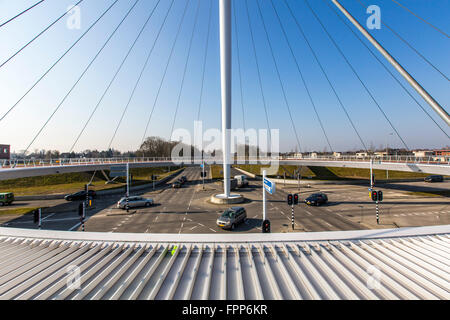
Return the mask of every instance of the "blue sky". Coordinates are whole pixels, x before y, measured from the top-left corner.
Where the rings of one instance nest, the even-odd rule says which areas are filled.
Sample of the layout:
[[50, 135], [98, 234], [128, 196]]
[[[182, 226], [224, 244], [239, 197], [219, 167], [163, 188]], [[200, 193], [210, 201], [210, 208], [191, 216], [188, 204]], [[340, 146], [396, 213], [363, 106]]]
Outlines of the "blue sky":
[[[130, 0], [120, 0], [86, 36], [0, 124], [0, 143], [11, 144], [14, 151], [25, 149], [134, 2]], [[450, 141], [356, 39], [322, 0], [308, 0], [410, 148], [450, 146]], [[29, 149], [56, 149], [64, 152], [70, 148], [145, 21], [156, 0], [141, 0], [71, 94]], [[403, 146], [377, 108], [320, 27], [303, 0], [287, 0], [294, 12], [367, 146]], [[200, 0], [200, 9], [179, 110], [175, 122], [175, 128], [192, 129], [199, 105], [202, 71], [208, 25], [209, 7], [212, 3], [212, 19], [201, 113], [205, 128], [221, 128], [219, 56], [218, 0]], [[4, 114], [28, 89], [103, 12], [114, 0], [85, 0], [81, 5], [81, 30], [68, 29], [64, 18], [7, 64], [0, 69], [0, 114]], [[108, 145], [148, 53], [170, 4], [170, 0], [162, 0], [111, 88], [76, 146], [74, 150], [105, 149]], [[112, 145], [122, 151], [135, 150], [139, 147], [156, 95], [185, 5], [185, 0], [174, 0], [174, 4], [142, 78]], [[363, 148], [322, 74], [282, 0], [274, 1], [334, 151]], [[307, 151], [329, 149], [269, 0], [259, 0], [300, 141], [300, 150]], [[450, 75], [450, 40], [397, 6], [390, 0], [363, 0], [367, 4], [379, 5], [384, 21], [409, 42], [446, 75]], [[255, 1], [248, 0], [271, 129], [280, 129], [281, 151], [293, 150], [297, 144]], [[148, 134], [169, 139], [198, 1], [190, 0], [179, 38], [149, 126]], [[253, 53], [244, 0], [235, 0], [242, 74], [245, 128], [267, 129]], [[77, 1], [47, 0], [40, 5], [0, 29], [0, 64]], [[386, 28], [370, 31], [435, 98], [447, 111], [450, 100], [449, 82], [420, 58]], [[450, 10], [450, 0], [399, 0], [404, 5], [449, 34], [450, 26], [447, 14]], [[233, 127], [241, 128], [243, 124], [236, 49], [233, 53]], [[0, 24], [38, 1], [24, 1], [0, 0]], [[341, 0], [342, 4], [364, 25], [368, 15], [357, 0]], [[387, 66], [449, 135], [450, 129], [392, 68]], [[233, 38], [234, 50], [237, 41]]]

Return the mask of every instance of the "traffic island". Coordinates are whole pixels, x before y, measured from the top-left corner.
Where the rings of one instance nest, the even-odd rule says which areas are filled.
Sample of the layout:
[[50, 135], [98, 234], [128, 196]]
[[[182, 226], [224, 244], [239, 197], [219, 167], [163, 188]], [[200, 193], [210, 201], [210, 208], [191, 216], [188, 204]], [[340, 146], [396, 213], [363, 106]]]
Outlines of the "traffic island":
[[225, 194], [215, 194], [217, 195], [212, 195], [210, 199], [210, 202], [214, 204], [236, 204], [244, 202], [245, 198], [242, 195], [238, 194], [230, 194], [227, 198]]

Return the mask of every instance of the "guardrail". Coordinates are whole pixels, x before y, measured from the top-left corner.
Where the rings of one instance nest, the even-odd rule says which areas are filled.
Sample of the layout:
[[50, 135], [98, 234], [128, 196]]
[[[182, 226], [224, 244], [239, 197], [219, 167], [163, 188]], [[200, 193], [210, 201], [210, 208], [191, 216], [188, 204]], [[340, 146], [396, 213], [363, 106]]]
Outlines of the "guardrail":
[[[17, 168], [40, 167], [68, 166], [109, 164], [113, 165], [131, 163], [152, 163], [163, 162], [193, 164], [202, 164], [202, 158], [192, 158], [188, 159], [184, 158], [158, 157], [133, 157], [131, 158], [69, 158], [47, 159], [22, 159], [0, 160], [1, 168]], [[363, 162], [370, 162], [372, 159], [374, 164], [389, 163], [403, 163], [419, 164], [442, 165], [450, 165], [450, 156], [443, 157], [443, 160], [437, 161], [435, 157], [394, 156], [370, 158], [370, 157], [345, 156], [337, 157], [304, 157], [298, 158], [281, 156], [272, 158], [271, 157], [263, 158], [256, 157], [238, 158], [234, 158], [233, 162], [237, 164], [250, 164], [267, 163], [271, 161], [279, 161], [283, 160], [290, 161], [340, 161]], [[221, 159], [205, 158], [205, 163], [221, 163]]]

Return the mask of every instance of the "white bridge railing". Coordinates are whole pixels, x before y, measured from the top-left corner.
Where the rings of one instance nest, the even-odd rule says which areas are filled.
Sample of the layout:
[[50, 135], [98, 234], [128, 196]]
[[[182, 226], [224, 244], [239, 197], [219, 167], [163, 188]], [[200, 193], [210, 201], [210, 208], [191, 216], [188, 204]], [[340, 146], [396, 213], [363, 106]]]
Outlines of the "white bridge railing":
[[[160, 157], [132, 157], [128, 158], [68, 158], [46, 159], [22, 159], [0, 160], [0, 168], [17, 168], [40, 167], [91, 165], [100, 165], [134, 163], [154, 163], [163, 162], [179, 164], [202, 164], [202, 158], [182, 158]], [[440, 157], [432, 156], [428, 157], [398, 156], [376, 157], [372, 158], [368, 157], [346, 156], [336, 157], [331, 156], [325, 157], [305, 157], [299, 158], [281, 156], [277, 157], [261, 157], [233, 158], [234, 164], [267, 164], [271, 162], [279, 160], [294, 161], [327, 161], [368, 162], [372, 159], [374, 164], [389, 163], [402, 163], [440, 165], [450, 165], [450, 156], [444, 156]], [[221, 163], [221, 157], [214, 158], [205, 158], [204, 161], [208, 164]]]

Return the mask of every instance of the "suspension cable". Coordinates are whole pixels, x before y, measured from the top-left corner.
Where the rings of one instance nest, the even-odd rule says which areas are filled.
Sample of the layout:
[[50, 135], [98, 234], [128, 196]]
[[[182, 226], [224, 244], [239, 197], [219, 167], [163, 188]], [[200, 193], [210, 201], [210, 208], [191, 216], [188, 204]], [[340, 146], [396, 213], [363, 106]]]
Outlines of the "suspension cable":
[[340, 47], [336, 42], [314, 10], [309, 4], [308, 0], [303, 0], [315, 18], [319, 23], [326, 34], [338, 51], [347, 64], [350, 68], [374, 103], [380, 111], [384, 117], [401, 141], [407, 150], [409, 150], [409, 148], [401, 136], [398, 131], [389, 119], [384, 111], [372, 93], [368, 88], [364, 81], [360, 77], [356, 70], [345, 55]]
[[72, 49], [76, 46], [93, 27], [99, 22], [106, 12], [110, 10], [117, 2], [119, 0], [116, 0], [105, 12], [105, 13], [100, 16], [94, 23], [90, 25], [88, 29], [69, 47], [46, 71], [38, 80], [34, 82], [34, 83], [10, 108], [0, 119], [0, 122], [27, 96], [28, 95], [50, 72]]
[[426, 110], [420, 103], [395, 76], [389, 68], [387, 68], [385, 64], [379, 59], [369, 47], [357, 34], [345, 21], [331, 5], [325, 0], [325, 2], [328, 6], [335, 14], [340, 20], [353, 34], [370, 53], [380, 64], [391, 76], [401, 87], [415, 102], [423, 111], [450, 140], [450, 137], [444, 130]]
[[[337, 92], [328, 75], [319, 59], [308, 38], [304, 32], [297, 18], [294, 14], [290, 6], [286, 0], [284, 2], [289, 10], [290, 14], [296, 23], [297, 27], [308, 46], [314, 58], [322, 72], [333, 92], [351, 125], [353, 129], [358, 137], [366, 153], [368, 150], [360, 134], [350, 116], [340, 97]], [[272, 1], [272, 3], [276, 13], [277, 11]]]
[[[72, 146], [69, 152], [70, 153], [73, 149], [83, 133], [99, 106], [108, 92], [113, 83], [117, 77], [123, 66], [127, 60], [133, 49], [143, 33], [144, 30], [151, 18], [154, 12], [154, 10], [149, 13], [147, 20], [146, 20], [128, 51], [115, 73], [102, 95], [100, 99], [94, 108], [75, 141]], [[154, 49], [157, 41], [165, 24], [168, 15], [172, 7], [174, 0], [172, 0], [169, 8], [157, 34], [157, 36], [148, 54], [139, 76], [136, 82], [133, 92], [133, 94], [137, 86], [148, 63]], [[160, 1], [159, 0], [157, 6], [158, 6]]]
[[240, 50], [239, 41], [238, 34], [239, 36], [237, 20], [236, 9], [235, 5], [233, 5], [234, 26], [235, 31], [236, 47], [237, 58], [238, 68], [239, 83], [240, 93], [240, 100], [242, 112], [243, 128], [245, 134], [246, 129], [245, 116], [244, 108], [243, 93], [243, 89], [242, 74], [241, 69]]
[[27, 43], [6, 60], [2, 63], [0, 65], [0, 69], [6, 64], [10, 61], [33, 42], [48, 30], [71, 11], [73, 8], [77, 7], [80, 3], [84, 1], [85, 0], [79, 0], [77, 3], [65, 12], [53, 22], [42, 31], [33, 38]]
[[172, 124], [170, 133], [169, 140], [172, 135], [174, 128], [179, 108], [181, 100], [181, 98], [184, 86], [186, 74], [191, 54], [192, 45], [195, 32], [198, 22], [198, 18], [201, 1], [199, 0], [198, 1], [198, 2], [194, 20], [194, 24], [192, 29], [191, 38], [190, 36], [188, 51], [183, 73], [181, 85], [179, 92], [175, 111]]
[[[289, 41], [285, 30], [278, 15], [278, 14], [273, 6], [273, 2], [271, 1], [272, 6], [275, 10], [276, 16], [280, 25], [284, 36], [288, 45], [291, 54], [295, 62], [297, 70], [299, 73], [308, 96], [317, 118], [327, 143], [330, 148], [331, 152], [334, 152], [330, 142], [316, 107], [316, 105], [312, 97], [311, 93], [307, 84], [305, 78]], [[278, 66], [274, 55], [272, 46], [270, 42], [266, 26], [263, 20], [263, 25], [267, 40], [268, 41], [274, 63], [275, 63], [278, 76], [286, 103], [289, 106], [287, 99], [285, 90], [282, 81]], [[258, 0], [256, 0], [258, 4], [258, 10], [262, 19], [263, 19]], [[289, 109], [290, 116], [291, 114]]]
[[[93, 64], [96, 61], [100, 54], [123, 23], [128, 16], [131, 11], [130, 9], [121, 21], [110, 35], [84, 70], [74, 84], [61, 101], [53, 112], [34, 137], [30, 143], [24, 151], [24, 156], [28, 150], [37, 138], [59, 109], [69, 96]], [[107, 13], [118, 0], [117, 0], [101, 15], [103, 16]]]
[[422, 18], [412, 11], [402, 4], [395, 0], [392, 0], [392, 3], [393, 2], [406, 11], [410, 13], [416, 17], [436, 30], [448, 38], [449, 38], [449, 35], [440, 29], [429, 22], [423, 18]]
[[[420, 57], [443, 77], [448, 81], [450, 81], [450, 79], [436, 66], [428, 59], [415, 48], [405, 39], [401, 36], [392, 28], [388, 25], [382, 20], [381, 23], [385, 26], [398, 38], [404, 43]], [[357, 0], [362, 7], [366, 8], [368, 7], [360, 0]]]
[[150, 122], [156, 105], [159, 97], [162, 86], [166, 77], [168, 68], [170, 64], [174, 51], [174, 49], [178, 40], [180, 34], [181, 28], [185, 18], [189, 2], [190, 1], [186, 1], [186, 4], [184, 8], [183, 15], [180, 21], [176, 35], [174, 42], [172, 46], [168, 60], [158, 89], [157, 94], [154, 101], [151, 112], [148, 119], [144, 133], [141, 143], [141, 146], [145, 140], [145, 137], [147, 133], [148, 127]]
[[263, 103], [267, 126], [267, 127], [271, 136], [267, 107], [267, 105], [265, 97], [263, 88], [259, 61], [256, 48], [254, 36], [252, 26], [251, 28], [251, 23], [249, 10], [248, 5], [248, 0], [245, 0], [245, 3], [247, 18], [249, 28], [251, 37], [251, 41], [253, 50], [253, 54], [255, 59], [257, 69], [258, 81], [261, 94]]
[[208, 53], [209, 43], [210, 34], [212, 19], [212, 1], [210, 1], [210, 5], [208, 23], [207, 34], [206, 41], [205, 50], [202, 69], [202, 78], [201, 85], [199, 102], [197, 116], [197, 121], [201, 120], [200, 119], [200, 115], [202, 103], [203, 101], [204, 83], [206, 72], [206, 65]]
[[41, 0], [39, 1], [30, 7], [21, 12], [15, 16], [11, 18], [5, 22], [0, 24], [0, 28], [1, 28], [10, 22], [14, 20], [22, 15], [32, 9], [40, 4], [46, 0]]

